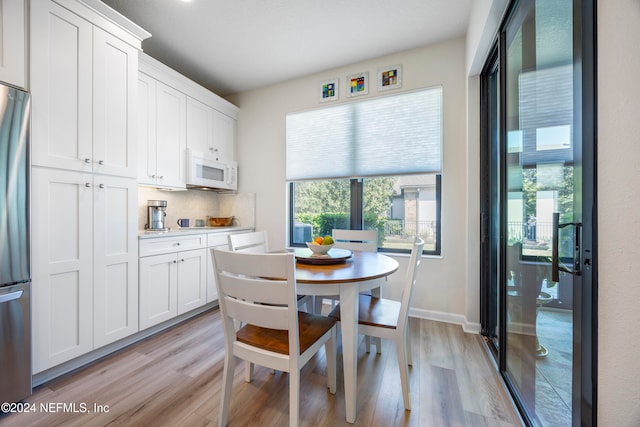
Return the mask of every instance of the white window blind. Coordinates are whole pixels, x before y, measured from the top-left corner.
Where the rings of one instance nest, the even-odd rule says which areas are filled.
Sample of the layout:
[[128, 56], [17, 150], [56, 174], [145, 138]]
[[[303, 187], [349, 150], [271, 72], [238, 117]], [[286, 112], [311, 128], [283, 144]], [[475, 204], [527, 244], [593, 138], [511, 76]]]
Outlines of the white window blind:
[[309, 111], [288, 114], [286, 118], [286, 178], [290, 181], [313, 179], [328, 179], [441, 172], [442, 134], [442, 87], [429, 89], [378, 98]]

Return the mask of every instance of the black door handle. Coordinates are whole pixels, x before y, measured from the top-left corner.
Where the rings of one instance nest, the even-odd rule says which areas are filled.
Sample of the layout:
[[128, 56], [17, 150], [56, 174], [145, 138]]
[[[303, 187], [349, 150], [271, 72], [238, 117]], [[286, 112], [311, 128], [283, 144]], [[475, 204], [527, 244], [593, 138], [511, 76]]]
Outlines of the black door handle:
[[[553, 217], [552, 234], [552, 267], [551, 271], [552, 275], [551, 280], [555, 282], [559, 282], [559, 272], [562, 271], [574, 275], [581, 276], [581, 270], [580, 258], [581, 254], [581, 233], [582, 223], [580, 222], [565, 223], [561, 224], [559, 222], [559, 213], [552, 213]], [[561, 266], [559, 259], [559, 248], [558, 246], [559, 230], [566, 227], [575, 227], [574, 233], [575, 239], [574, 238], [573, 269], [567, 268], [563, 263]]]

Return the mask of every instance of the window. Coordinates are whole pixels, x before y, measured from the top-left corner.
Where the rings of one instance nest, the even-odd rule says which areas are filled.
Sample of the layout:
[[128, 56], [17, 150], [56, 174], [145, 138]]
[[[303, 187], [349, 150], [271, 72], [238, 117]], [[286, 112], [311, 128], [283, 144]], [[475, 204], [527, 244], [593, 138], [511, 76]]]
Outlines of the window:
[[440, 175], [425, 174], [419, 175], [394, 176], [359, 179], [347, 179], [304, 181], [290, 183], [290, 246], [302, 246], [314, 236], [331, 234], [333, 228], [350, 229], [377, 229], [379, 238], [378, 244], [379, 250], [391, 252], [410, 252], [413, 235], [420, 235], [425, 241], [424, 254], [440, 254]]
[[377, 229], [379, 237], [378, 247], [384, 251], [409, 252], [413, 236], [417, 234], [425, 239], [425, 253], [440, 254], [440, 224], [442, 128], [442, 87], [424, 90], [370, 99], [362, 102], [343, 104], [333, 107], [287, 115], [287, 179], [290, 183], [290, 242], [291, 246], [302, 245], [314, 236], [330, 234], [333, 228], [356, 229]]

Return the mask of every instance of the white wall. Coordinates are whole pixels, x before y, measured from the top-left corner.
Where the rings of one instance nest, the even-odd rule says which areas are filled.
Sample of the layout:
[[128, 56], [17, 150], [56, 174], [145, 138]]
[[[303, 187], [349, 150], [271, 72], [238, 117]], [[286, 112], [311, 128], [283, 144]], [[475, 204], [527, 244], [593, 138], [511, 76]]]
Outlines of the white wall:
[[473, 0], [467, 34], [467, 71], [469, 76], [479, 75], [495, 39], [500, 23], [510, 0]]
[[640, 202], [638, 187], [640, 180], [640, 53], [638, 46], [640, 35], [640, 2], [636, 0], [619, 0], [615, 1], [598, 1], [598, 152], [597, 156], [598, 196], [598, 306], [598, 424], [602, 426], [640, 426], [640, 356], [637, 349], [640, 342]]
[[[438, 85], [444, 86], [444, 136], [442, 194], [442, 257], [425, 259], [422, 265], [412, 304], [414, 315], [461, 323], [471, 330], [478, 330], [477, 299], [469, 301], [467, 297], [466, 253], [467, 239], [467, 166], [465, 40], [461, 38], [436, 45], [417, 49], [325, 72], [288, 82], [232, 96], [228, 99], [240, 108], [238, 120], [239, 191], [256, 193], [256, 229], [267, 229], [272, 247], [279, 250], [285, 247], [287, 211], [287, 195], [285, 179], [285, 116], [289, 112], [322, 107], [319, 101], [319, 83], [329, 78], [340, 77], [340, 99], [329, 104], [351, 101], [345, 95], [345, 78], [348, 74], [369, 71], [371, 82], [369, 95], [357, 99], [379, 96], [376, 87], [376, 72], [379, 67], [396, 64], [403, 65], [403, 91]], [[402, 268], [393, 277], [385, 295], [398, 298], [402, 277], [406, 268], [406, 257], [398, 256]], [[468, 312], [467, 305], [471, 305], [475, 308]]]

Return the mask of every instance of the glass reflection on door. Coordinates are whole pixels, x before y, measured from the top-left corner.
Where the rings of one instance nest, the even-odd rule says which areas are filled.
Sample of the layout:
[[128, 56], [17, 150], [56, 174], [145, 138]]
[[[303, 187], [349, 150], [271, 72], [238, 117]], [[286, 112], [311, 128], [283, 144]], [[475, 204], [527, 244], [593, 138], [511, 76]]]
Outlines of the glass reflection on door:
[[[539, 0], [534, 2], [523, 2], [506, 31], [506, 147], [503, 210], [503, 231], [505, 248], [506, 320], [506, 372], [529, 418], [544, 426], [571, 426], [572, 402], [572, 277], [563, 275], [557, 283], [551, 279], [551, 263], [554, 213], [560, 213], [560, 222], [572, 222], [574, 218], [574, 200], [577, 196], [574, 189], [573, 156], [574, 108], [572, 0]], [[571, 246], [571, 236], [560, 236], [560, 245], [566, 242]]]

